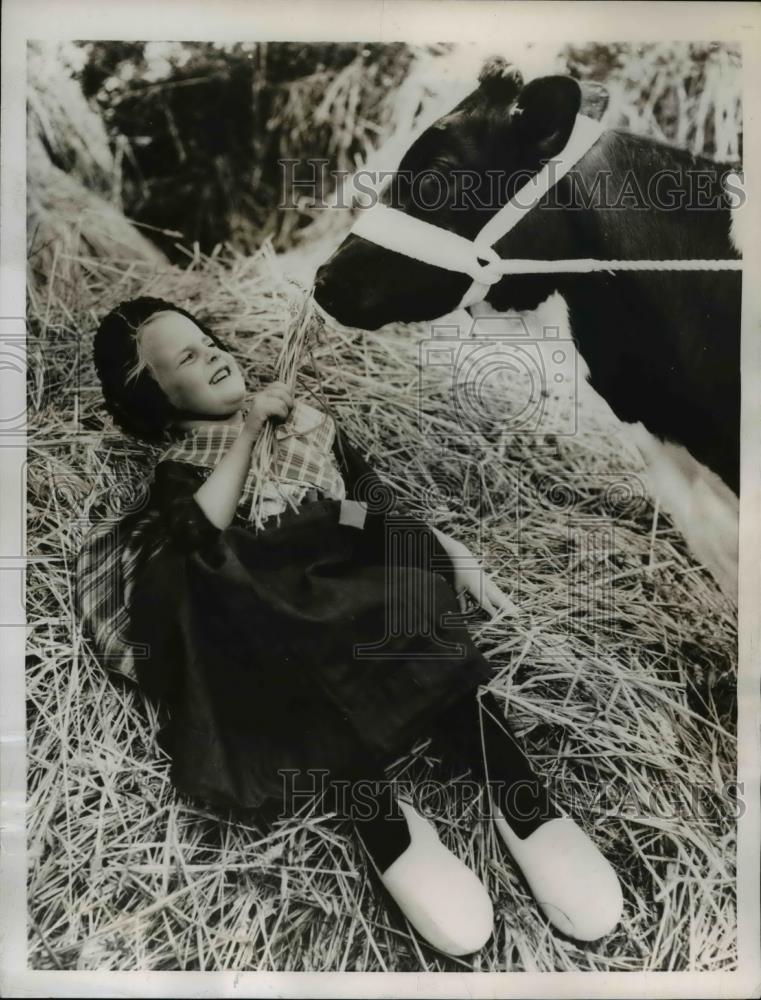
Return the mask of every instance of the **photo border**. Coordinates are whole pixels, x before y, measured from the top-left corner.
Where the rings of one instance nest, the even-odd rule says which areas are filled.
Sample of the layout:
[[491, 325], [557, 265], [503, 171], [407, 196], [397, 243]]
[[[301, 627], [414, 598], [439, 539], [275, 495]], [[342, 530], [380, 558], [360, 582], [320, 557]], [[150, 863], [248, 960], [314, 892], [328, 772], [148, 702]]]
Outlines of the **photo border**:
[[[759, 918], [760, 777], [759, 700], [761, 666], [761, 339], [753, 317], [761, 317], [761, 280], [743, 281], [742, 324], [742, 387], [738, 716], [738, 779], [744, 786], [746, 809], [738, 824], [738, 971], [715, 973], [468, 973], [120, 972], [39, 971], [27, 969], [25, 786], [24, 628], [6, 624], [0, 635], [3, 663], [0, 673], [0, 714], [2, 802], [0, 857], [0, 990], [3, 996], [311, 996], [650, 997], [744, 997], [761, 995], [761, 922]], [[756, 106], [761, 97], [761, 7], [750, 3], [574, 3], [482, 2], [478, 0], [281, 0], [276, 4], [252, 0], [222, 0], [206, 5], [188, 0], [108, 0], [5, 0], [2, 11], [2, 177], [0, 183], [0, 295], [4, 330], [24, 335], [25, 290], [26, 40], [121, 39], [146, 40], [369, 41], [418, 43], [449, 40], [483, 42], [505, 36], [508, 46], [520, 41], [728, 41], [742, 44], [743, 66], [745, 191], [753, 241], [745, 255], [745, 274], [761, 276], [761, 126]], [[21, 574], [15, 570], [23, 556], [24, 507], [21, 480], [25, 451], [23, 430], [0, 451], [0, 620], [11, 623], [21, 604]], [[20, 373], [12, 382], [4, 373], [0, 416], [25, 408], [25, 377]]]

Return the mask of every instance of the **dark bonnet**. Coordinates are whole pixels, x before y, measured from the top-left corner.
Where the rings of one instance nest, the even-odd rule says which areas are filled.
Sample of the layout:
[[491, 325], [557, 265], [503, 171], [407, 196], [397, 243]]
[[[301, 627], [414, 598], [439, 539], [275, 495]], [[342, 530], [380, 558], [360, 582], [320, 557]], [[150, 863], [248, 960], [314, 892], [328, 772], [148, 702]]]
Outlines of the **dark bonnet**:
[[127, 383], [127, 376], [138, 362], [136, 331], [144, 322], [157, 312], [174, 311], [191, 320], [223, 350], [227, 349], [203, 323], [186, 310], [162, 299], [144, 296], [121, 303], [103, 318], [95, 335], [93, 347], [93, 361], [102, 388], [105, 405], [117, 426], [130, 435], [154, 443], [164, 438], [172, 419], [182, 415], [172, 405], [147, 368], [142, 370], [136, 378]]

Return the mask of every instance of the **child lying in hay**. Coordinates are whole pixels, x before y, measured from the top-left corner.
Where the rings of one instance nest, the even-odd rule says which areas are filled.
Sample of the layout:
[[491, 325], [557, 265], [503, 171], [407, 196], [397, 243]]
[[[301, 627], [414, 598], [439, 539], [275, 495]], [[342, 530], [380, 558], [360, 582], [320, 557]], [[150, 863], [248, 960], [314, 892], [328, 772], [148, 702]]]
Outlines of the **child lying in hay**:
[[[616, 926], [623, 906], [620, 886], [612, 868], [573, 820], [561, 815], [508, 731], [497, 702], [476, 689], [490, 677], [489, 666], [457, 618], [457, 591], [468, 590], [491, 612], [507, 600], [483, 572], [460, 566], [466, 547], [393, 508], [384, 485], [327, 415], [295, 399], [285, 385], [276, 382], [249, 397], [238, 364], [211, 331], [185, 311], [159, 299], [140, 298], [122, 304], [103, 319], [95, 339], [95, 363], [107, 407], [119, 427], [136, 438], [164, 446], [144, 507], [92, 535], [80, 554], [77, 578], [80, 613], [103, 660], [137, 680], [144, 692], [168, 705], [172, 719], [160, 737], [172, 759], [172, 780], [178, 791], [218, 806], [248, 809], [273, 800], [286, 808], [301, 779], [323, 771], [333, 783], [348, 780], [354, 793], [342, 801], [382, 882], [412, 925], [431, 945], [451, 955], [471, 954], [487, 942], [493, 927], [492, 905], [479, 879], [442, 845], [431, 823], [393, 795], [383, 765], [432, 728], [447, 734], [444, 749], [465, 757], [477, 777], [488, 782], [496, 826], [549, 920], [562, 931], [584, 940], [598, 939]], [[257, 483], [251, 452], [267, 424], [277, 424], [277, 462], [270, 482]], [[248, 520], [256, 488], [265, 517], [258, 527]]]

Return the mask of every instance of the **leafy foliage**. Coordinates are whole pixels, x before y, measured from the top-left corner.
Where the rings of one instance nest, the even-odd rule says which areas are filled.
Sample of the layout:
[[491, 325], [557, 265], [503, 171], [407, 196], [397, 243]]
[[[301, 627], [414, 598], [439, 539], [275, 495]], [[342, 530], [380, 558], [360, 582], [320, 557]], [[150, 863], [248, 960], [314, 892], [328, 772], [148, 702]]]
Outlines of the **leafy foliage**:
[[121, 151], [124, 209], [134, 219], [171, 232], [155, 236], [167, 255], [178, 260], [177, 233], [185, 245], [197, 242], [203, 252], [226, 240], [245, 252], [253, 252], [265, 236], [273, 236], [277, 247], [289, 244], [293, 228], [312, 220], [278, 212], [283, 177], [279, 159], [299, 159], [296, 180], [312, 175], [308, 159], [328, 159], [328, 170], [352, 170], [377, 141], [390, 114], [388, 98], [413, 61], [411, 50], [405, 45], [360, 44], [238, 43], [230, 46], [211, 43], [148, 43], [88, 42], [88, 62], [79, 75], [84, 92], [99, 106], [114, 146]]
[[565, 54], [569, 73], [581, 79], [590, 79], [604, 83], [611, 97], [608, 119], [610, 123], [672, 142], [697, 154], [724, 160], [741, 160], [742, 154], [741, 58], [739, 47], [722, 43], [675, 43], [671, 45], [655, 44], [606, 43], [567, 47]]

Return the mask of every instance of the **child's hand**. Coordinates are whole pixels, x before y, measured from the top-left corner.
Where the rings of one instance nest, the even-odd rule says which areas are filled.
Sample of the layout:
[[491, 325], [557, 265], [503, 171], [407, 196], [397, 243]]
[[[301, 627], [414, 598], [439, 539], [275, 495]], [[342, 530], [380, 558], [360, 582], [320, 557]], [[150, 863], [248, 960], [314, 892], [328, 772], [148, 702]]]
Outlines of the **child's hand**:
[[[501, 590], [498, 586], [479, 565], [458, 565], [455, 559], [455, 589], [460, 596], [469, 593], [484, 609], [493, 615], [500, 611], [514, 612], [516, 608], [510, 597]], [[465, 603], [461, 600], [461, 607]]]
[[461, 609], [465, 611], [465, 594], [469, 593], [484, 609], [493, 615], [500, 611], [515, 612], [517, 608], [513, 602], [485, 572], [476, 558], [464, 544], [434, 528], [432, 529], [450, 558], [454, 569], [454, 577], [455, 589], [460, 599]]
[[280, 382], [273, 382], [254, 395], [245, 419], [245, 426], [247, 430], [257, 436], [266, 422], [269, 418], [278, 424], [287, 419], [293, 407], [293, 396], [287, 386]]

